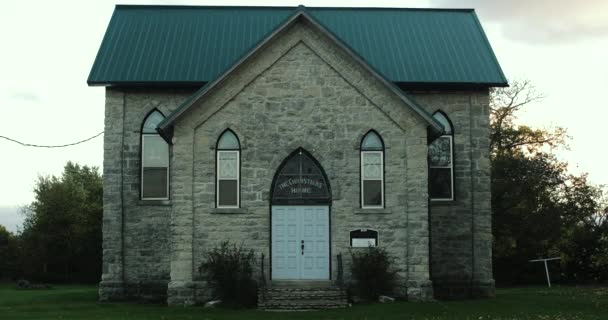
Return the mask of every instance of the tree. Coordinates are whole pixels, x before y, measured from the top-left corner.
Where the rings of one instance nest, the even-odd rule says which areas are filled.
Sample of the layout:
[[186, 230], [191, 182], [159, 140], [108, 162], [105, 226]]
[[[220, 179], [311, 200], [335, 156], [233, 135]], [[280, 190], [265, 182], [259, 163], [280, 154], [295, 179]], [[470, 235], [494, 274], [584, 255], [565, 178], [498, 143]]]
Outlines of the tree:
[[[596, 248], [608, 233], [594, 226], [597, 221], [598, 189], [588, 183], [586, 175], [576, 176], [568, 174], [566, 163], [557, 160], [552, 152], [557, 148], [567, 148], [567, 131], [560, 127], [544, 129], [535, 129], [525, 125], [516, 124], [517, 111], [545, 97], [527, 80], [513, 81], [511, 87], [494, 90], [491, 97], [491, 140], [493, 235], [495, 280], [499, 283], [526, 283], [543, 279], [541, 274], [536, 274], [534, 270], [541, 271], [537, 266], [529, 264], [527, 260], [550, 256], [561, 256], [564, 275], [567, 280], [600, 281], [602, 273], [597, 268], [604, 265], [600, 251], [586, 248]], [[583, 279], [582, 275], [591, 275]]]
[[566, 140], [568, 137], [565, 129], [560, 127], [552, 129], [534, 129], [526, 125], [516, 125], [517, 113], [524, 107], [534, 102], [538, 102], [545, 98], [545, 95], [537, 91], [536, 87], [527, 79], [512, 81], [510, 87], [494, 89], [491, 94], [490, 106], [491, 116], [491, 126], [490, 143], [491, 151], [494, 156], [498, 156], [514, 152], [525, 151], [530, 153], [537, 152], [547, 147], [551, 149], [562, 147], [567, 147]]
[[5, 280], [14, 277], [16, 269], [16, 255], [17, 251], [16, 244], [16, 239], [15, 235], [8, 231], [4, 226], [0, 225], [0, 280]]
[[80, 166], [68, 161], [61, 177], [51, 176], [40, 176], [35, 187], [35, 200], [29, 207], [25, 208], [26, 217], [22, 234], [20, 235], [22, 248], [21, 263], [24, 276], [45, 281], [99, 281], [101, 262], [102, 179], [96, 167]]

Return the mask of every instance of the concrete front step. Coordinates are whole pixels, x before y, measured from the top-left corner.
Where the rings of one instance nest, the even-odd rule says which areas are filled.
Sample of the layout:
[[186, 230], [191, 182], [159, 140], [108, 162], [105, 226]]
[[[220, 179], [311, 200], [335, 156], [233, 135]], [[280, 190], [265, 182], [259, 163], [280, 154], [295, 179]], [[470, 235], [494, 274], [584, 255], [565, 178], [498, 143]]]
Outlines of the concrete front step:
[[259, 309], [272, 311], [273, 310], [282, 311], [295, 310], [315, 310], [346, 307], [348, 305], [347, 298], [345, 291], [337, 287], [330, 286], [324, 287], [281, 287], [273, 286], [258, 292]]

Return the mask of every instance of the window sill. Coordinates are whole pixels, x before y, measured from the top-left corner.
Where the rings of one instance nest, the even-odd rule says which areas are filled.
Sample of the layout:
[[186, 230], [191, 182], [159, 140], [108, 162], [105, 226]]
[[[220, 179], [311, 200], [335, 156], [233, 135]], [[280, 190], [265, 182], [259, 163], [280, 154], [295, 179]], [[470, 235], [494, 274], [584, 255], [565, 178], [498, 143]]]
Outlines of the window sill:
[[138, 206], [172, 206], [171, 200], [143, 200], [139, 199], [137, 203]]
[[392, 212], [393, 211], [389, 208], [358, 208], [354, 210], [355, 215], [356, 214], [391, 214]]
[[250, 211], [246, 208], [214, 208], [211, 210], [211, 214], [248, 214], [249, 212]]

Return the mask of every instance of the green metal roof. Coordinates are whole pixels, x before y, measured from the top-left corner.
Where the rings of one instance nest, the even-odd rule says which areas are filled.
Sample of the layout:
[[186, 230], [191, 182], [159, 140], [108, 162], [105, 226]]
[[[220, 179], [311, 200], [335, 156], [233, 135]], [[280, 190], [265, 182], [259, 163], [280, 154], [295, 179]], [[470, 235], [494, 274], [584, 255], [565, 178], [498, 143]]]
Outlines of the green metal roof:
[[[223, 7], [201, 6], [147, 6], [117, 5], [88, 78], [88, 85], [200, 85], [215, 79], [263, 40], [297, 11], [299, 7]], [[363, 59], [367, 63], [388, 80], [401, 83], [506, 86], [507, 82], [476, 16], [473, 10], [439, 9], [357, 8], [334, 8], [306, 7], [305, 11]]]

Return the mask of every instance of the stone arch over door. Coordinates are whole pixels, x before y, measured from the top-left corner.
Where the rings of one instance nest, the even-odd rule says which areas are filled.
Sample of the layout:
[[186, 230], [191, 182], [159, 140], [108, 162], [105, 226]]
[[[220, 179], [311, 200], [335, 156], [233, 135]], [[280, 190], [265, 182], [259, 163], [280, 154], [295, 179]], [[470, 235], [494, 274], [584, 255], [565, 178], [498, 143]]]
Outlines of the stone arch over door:
[[298, 148], [287, 157], [278, 168], [272, 182], [270, 194], [270, 257], [271, 279], [276, 280], [330, 280], [331, 271], [330, 234], [330, 219], [331, 189], [328, 178], [319, 162], [308, 152], [302, 148]]

